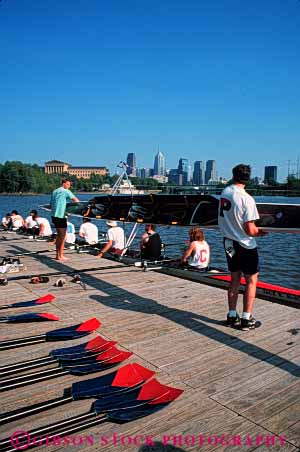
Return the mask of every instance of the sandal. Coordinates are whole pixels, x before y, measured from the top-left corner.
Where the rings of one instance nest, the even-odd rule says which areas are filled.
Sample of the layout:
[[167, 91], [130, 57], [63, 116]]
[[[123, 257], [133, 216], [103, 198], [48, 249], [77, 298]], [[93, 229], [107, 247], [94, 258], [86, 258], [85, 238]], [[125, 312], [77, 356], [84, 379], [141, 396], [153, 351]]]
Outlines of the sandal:
[[30, 282], [33, 284], [44, 283], [50, 282], [49, 281], [49, 277], [45, 276], [35, 276], [33, 277], [32, 277]]
[[8, 284], [8, 280], [5, 278], [0, 278], [0, 285], [3, 285], [4, 286]]
[[62, 287], [66, 284], [66, 280], [61, 278], [62, 279], [58, 279], [55, 283], [54, 286], [57, 287]]

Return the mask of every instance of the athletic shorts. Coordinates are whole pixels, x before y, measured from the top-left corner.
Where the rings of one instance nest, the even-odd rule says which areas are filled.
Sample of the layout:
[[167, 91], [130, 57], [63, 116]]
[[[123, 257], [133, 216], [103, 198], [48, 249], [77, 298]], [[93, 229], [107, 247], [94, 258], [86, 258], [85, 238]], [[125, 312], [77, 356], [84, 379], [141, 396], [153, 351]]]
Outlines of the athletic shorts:
[[65, 218], [53, 217], [52, 215], [52, 221], [57, 230], [57, 228], [67, 228], [67, 219]]
[[240, 271], [247, 275], [253, 275], [259, 272], [259, 260], [257, 248], [252, 249], [248, 249], [243, 247], [237, 242], [233, 240], [229, 239], [224, 239], [224, 246], [226, 258], [227, 258], [228, 268], [230, 272], [235, 272]]

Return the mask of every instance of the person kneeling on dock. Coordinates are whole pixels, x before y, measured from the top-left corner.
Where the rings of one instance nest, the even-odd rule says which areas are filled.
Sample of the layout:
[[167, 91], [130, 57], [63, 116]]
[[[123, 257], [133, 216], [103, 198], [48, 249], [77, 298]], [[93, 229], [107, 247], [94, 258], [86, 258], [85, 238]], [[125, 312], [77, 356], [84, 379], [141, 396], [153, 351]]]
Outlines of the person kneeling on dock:
[[108, 242], [97, 256], [98, 258], [102, 258], [107, 251], [109, 251], [116, 254], [121, 255], [123, 250], [125, 246], [125, 235], [124, 230], [120, 227], [119, 227], [117, 222], [112, 220], [108, 220], [106, 223], [109, 228], [107, 232]]
[[161, 254], [162, 242], [160, 236], [156, 231], [156, 226], [152, 224], [147, 224], [145, 227], [145, 233], [142, 235], [140, 244], [141, 252], [141, 258], [152, 261], [159, 260], [161, 259]]
[[198, 227], [194, 227], [189, 231], [190, 243], [189, 247], [185, 252], [182, 258], [182, 263], [185, 264], [195, 269], [198, 269], [202, 271], [206, 270], [209, 264], [210, 256], [210, 248], [208, 244], [205, 240], [203, 231]]

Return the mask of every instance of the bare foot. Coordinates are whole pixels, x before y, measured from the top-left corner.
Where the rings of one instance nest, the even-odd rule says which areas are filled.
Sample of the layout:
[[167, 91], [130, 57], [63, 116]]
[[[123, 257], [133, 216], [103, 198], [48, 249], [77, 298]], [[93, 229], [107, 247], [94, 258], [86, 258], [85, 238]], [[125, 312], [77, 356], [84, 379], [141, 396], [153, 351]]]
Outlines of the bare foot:
[[68, 261], [71, 259], [66, 257], [63, 256], [63, 257], [56, 258], [56, 260], [61, 261]]

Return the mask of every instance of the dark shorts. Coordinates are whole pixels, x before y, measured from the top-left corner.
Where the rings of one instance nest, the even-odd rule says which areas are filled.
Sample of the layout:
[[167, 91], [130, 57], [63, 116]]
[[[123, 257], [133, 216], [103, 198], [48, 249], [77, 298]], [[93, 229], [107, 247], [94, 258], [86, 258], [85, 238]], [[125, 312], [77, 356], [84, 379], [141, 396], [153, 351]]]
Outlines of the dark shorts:
[[227, 250], [226, 252], [225, 241], [227, 239], [224, 239], [224, 246], [226, 258], [227, 258], [228, 268], [230, 272], [235, 272], [240, 271], [244, 273], [242, 274], [249, 275], [253, 275], [259, 272], [259, 260], [257, 248], [252, 249], [248, 249], [243, 247], [237, 242], [232, 240], [233, 248], [233, 253], [228, 254]]
[[52, 215], [52, 221], [57, 230], [57, 228], [67, 228], [67, 219], [65, 218], [53, 217]]

